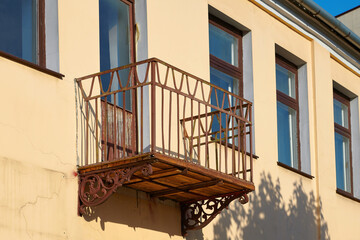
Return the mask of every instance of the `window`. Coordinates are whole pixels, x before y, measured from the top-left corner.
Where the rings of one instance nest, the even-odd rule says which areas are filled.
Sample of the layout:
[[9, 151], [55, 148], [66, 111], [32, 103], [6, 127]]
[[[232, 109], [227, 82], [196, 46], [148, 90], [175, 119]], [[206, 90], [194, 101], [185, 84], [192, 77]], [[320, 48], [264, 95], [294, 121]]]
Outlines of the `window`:
[[277, 101], [277, 116], [278, 150], [278, 160], [279, 162], [297, 170], [301, 170], [300, 157], [299, 119], [299, 108], [298, 85], [298, 70], [296, 66], [279, 56], [276, 56], [276, 79]]
[[[235, 28], [219, 19], [212, 16], [210, 16], [209, 27], [210, 60], [210, 82], [215, 85], [242, 97], [243, 96], [242, 69], [242, 39], [241, 32]], [[217, 118], [215, 118], [212, 127], [212, 132], [218, 132], [220, 128], [220, 124]], [[228, 108], [234, 106], [234, 98], [225, 99], [224, 108]], [[226, 114], [221, 114], [222, 129], [223, 127], [225, 130], [226, 120]], [[216, 98], [215, 94], [211, 94], [211, 104], [216, 105]], [[218, 139], [223, 139], [225, 134], [223, 131], [221, 135], [215, 133], [214, 137]], [[217, 95], [218, 99], [222, 99], [224, 94], [218, 90]]]
[[[103, 71], [122, 66], [127, 65], [133, 61], [133, 49], [132, 18], [132, 5], [129, 1], [113, 0], [100, 0], [99, 3], [100, 51], [100, 70]], [[124, 103], [127, 110], [131, 111], [132, 102], [131, 101], [132, 96], [130, 90], [125, 93], [116, 94], [116, 100], [117, 105], [122, 107]], [[126, 69], [119, 72], [122, 85], [125, 86], [128, 78], [129, 69]], [[106, 75], [102, 77], [103, 86], [108, 86], [110, 82], [110, 75]], [[112, 82], [111, 89], [119, 89], [119, 84], [117, 80]], [[114, 103], [115, 94], [107, 97], [108, 102]], [[125, 94], [125, 99], [122, 95]]]
[[45, 7], [44, 0], [2, 0], [0, 3], [0, 33], [0, 51], [4, 52], [25, 60], [39, 65], [45, 67], [45, 42], [44, 9]]
[[344, 95], [334, 90], [334, 97], [333, 101], [334, 115], [335, 142], [335, 148], [336, 170], [336, 182], [337, 188], [346, 192], [352, 193], [352, 168], [351, 145], [351, 133], [350, 110], [350, 99]]

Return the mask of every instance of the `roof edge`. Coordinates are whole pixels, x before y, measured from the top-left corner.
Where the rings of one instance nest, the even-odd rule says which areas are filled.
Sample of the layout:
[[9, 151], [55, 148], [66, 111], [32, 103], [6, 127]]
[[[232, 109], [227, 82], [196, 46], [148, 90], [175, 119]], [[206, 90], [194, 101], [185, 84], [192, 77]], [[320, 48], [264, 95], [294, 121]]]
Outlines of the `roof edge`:
[[313, 1], [311, 0], [284, 0], [298, 7], [304, 8], [303, 9], [303, 10], [313, 17], [317, 17], [325, 23], [336, 32], [343, 38], [348, 41], [352, 44], [358, 49], [355, 50], [359, 51], [360, 49], [360, 37], [357, 35], [346, 26], [339, 20], [337, 19]]

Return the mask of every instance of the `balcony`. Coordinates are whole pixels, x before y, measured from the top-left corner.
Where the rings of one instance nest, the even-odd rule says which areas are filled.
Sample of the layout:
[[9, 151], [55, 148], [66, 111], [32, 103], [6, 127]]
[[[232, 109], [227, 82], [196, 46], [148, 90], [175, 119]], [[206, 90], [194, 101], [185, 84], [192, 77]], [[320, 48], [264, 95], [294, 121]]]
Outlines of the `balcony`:
[[79, 176], [79, 215], [87, 214], [90, 208], [105, 202], [118, 187], [127, 187], [143, 191], [154, 197], [174, 200], [180, 203], [183, 235], [189, 230], [203, 228], [234, 199], [239, 199], [244, 205], [248, 200], [247, 194], [254, 190], [253, 178], [252, 129], [252, 103], [240, 97], [157, 59], [154, 58], [76, 79], [81, 96], [80, 106], [81, 120], [81, 145], [79, 151], [81, 156], [78, 168]]

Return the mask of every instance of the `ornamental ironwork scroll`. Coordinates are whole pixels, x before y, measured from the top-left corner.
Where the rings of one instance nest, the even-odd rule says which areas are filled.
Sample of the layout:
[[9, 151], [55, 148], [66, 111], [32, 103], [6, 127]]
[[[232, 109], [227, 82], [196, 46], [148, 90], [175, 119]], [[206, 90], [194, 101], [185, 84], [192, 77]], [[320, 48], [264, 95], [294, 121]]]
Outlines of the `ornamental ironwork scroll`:
[[223, 209], [228, 207], [228, 206], [233, 200], [238, 199], [241, 204], [245, 204], [249, 201], [247, 194], [248, 191], [239, 191], [241, 192], [232, 193], [228, 195], [220, 196], [202, 200], [191, 202], [181, 204], [182, 231], [182, 234], [185, 236], [188, 230], [196, 230], [200, 229], [204, 227], [212, 221]]
[[86, 213], [86, 207], [91, 207], [96, 206], [106, 201], [117, 189], [117, 188], [122, 186], [125, 181], [130, 181], [131, 177], [135, 172], [140, 171], [144, 176], [148, 176], [152, 174], [152, 168], [151, 164], [148, 163], [132, 167], [113, 170], [108, 170], [101, 172], [94, 173], [90, 173], [86, 175], [79, 175], [79, 215], [82, 215]]

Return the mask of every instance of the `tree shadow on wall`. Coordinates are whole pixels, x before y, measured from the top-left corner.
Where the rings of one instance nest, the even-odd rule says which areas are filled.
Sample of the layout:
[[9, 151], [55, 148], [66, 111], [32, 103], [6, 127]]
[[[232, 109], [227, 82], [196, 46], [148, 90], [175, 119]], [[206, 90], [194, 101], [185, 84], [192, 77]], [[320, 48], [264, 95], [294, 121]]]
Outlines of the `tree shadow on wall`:
[[[292, 196], [289, 202], [285, 203], [281, 194], [280, 181], [273, 182], [270, 174], [262, 173], [260, 183], [255, 192], [250, 195], [249, 205], [246, 210], [238, 201], [234, 201], [231, 210], [225, 210], [220, 214], [219, 219], [214, 226], [214, 239], [224, 240], [227, 239], [239, 239], [250, 240], [254, 239], [258, 240], [263, 239], [271, 240], [284, 239], [298, 240], [309, 239], [317, 239], [317, 220], [315, 196], [312, 191], [310, 194], [305, 193], [301, 182], [295, 182]], [[321, 224], [320, 229], [321, 235], [321, 239], [330, 239], [327, 225], [321, 213]], [[320, 210], [321, 208], [321, 200], [320, 202]]]

